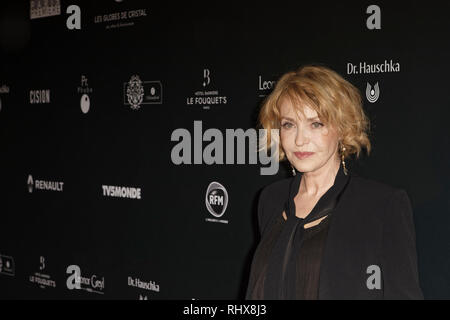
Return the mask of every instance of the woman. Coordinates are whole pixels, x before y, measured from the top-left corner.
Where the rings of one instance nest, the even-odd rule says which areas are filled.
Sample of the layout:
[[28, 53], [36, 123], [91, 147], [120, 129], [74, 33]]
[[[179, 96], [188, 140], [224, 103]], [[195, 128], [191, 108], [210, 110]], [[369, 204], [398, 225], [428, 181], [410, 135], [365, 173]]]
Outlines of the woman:
[[[361, 98], [358, 89], [329, 68], [309, 65], [283, 75], [265, 101], [259, 115], [259, 122], [267, 133], [265, 148], [275, 145], [279, 161], [287, 159], [292, 167], [294, 176], [266, 186], [261, 192], [258, 205], [258, 219], [261, 238], [253, 258], [246, 299], [423, 299], [418, 276], [414, 223], [409, 198], [404, 190], [359, 177], [346, 168], [345, 159], [354, 154], [358, 158], [362, 149], [370, 153], [370, 142], [368, 138], [369, 122], [363, 111]], [[271, 129], [279, 129], [279, 136], [270, 136]]]

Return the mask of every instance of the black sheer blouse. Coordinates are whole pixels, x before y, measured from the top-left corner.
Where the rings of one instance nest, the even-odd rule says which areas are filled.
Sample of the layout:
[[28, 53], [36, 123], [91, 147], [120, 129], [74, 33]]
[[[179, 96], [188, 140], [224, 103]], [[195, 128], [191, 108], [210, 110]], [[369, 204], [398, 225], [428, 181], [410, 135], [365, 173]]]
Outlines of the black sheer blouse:
[[[246, 299], [318, 299], [320, 267], [322, 256], [326, 241], [328, 229], [332, 212], [336, 205], [349, 180], [349, 176], [345, 175], [341, 166], [337, 174], [333, 185], [319, 200], [307, 217], [303, 219], [296, 216], [294, 198], [298, 192], [302, 174], [298, 172], [292, 179], [284, 208], [287, 218], [286, 220], [280, 212], [267, 228], [254, 254], [246, 296]], [[324, 217], [319, 224], [305, 229], [304, 225]]]

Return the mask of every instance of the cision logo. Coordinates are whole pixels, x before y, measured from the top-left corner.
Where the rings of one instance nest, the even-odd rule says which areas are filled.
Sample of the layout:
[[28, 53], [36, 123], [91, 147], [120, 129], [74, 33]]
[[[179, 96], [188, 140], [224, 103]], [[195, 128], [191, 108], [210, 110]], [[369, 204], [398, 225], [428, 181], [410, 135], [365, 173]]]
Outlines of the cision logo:
[[30, 90], [29, 93], [29, 100], [30, 104], [49, 104], [50, 102], [50, 93], [51, 93], [50, 89], [38, 89], [34, 90]]
[[80, 290], [84, 290], [91, 293], [104, 294], [105, 286], [105, 278], [94, 274], [89, 276], [84, 276], [81, 271], [81, 268], [77, 265], [71, 265], [67, 267], [66, 272], [69, 275], [66, 282], [66, 285], [69, 290], [73, 290], [75, 289]]
[[216, 218], [206, 218], [205, 220], [209, 222], [215, 222], [228, 224], [228, 220], [218, 219], [222, 217], [227, 209], [228, 203], [228, 193], [226, 189], [223, 185], [216, 181], [210, 183], [206, 191], [205, 200], [206, 207], [210, 214]]
[[35, 190], [40, 190], [57, 191], [62, 192], [63, 188], [64, 182], [53, 181], [39, 180], [38, 179], [34, 180], [31, 174], [29, 176], [28, 174], [27, 184], [29, 193], [31, 193]]
[[218, 89], [211, 84], [213, 77], [210, 69], [203, 69], [203, 76], [202, 83], [203, 89], [194, 92], [193, 96], [187, 97], [186, 102], [188, 106], [200, 106], [204, 109], [209, 109], [212, 107], [210, 106], [226, 105], [228, 101], [227, 96], [220, 95]]
[[132, 75], [129, 81], [123, 84], [124, 88], [124, 105], [129, 106], [132, 110], [136, 110], [140, 109], [141, 105], [150, 104], [162, 104], [162, 85], [161, 81], [157, 80], [153, 81], [142, 81], [139, 75], [135, 74], [137, 75]]

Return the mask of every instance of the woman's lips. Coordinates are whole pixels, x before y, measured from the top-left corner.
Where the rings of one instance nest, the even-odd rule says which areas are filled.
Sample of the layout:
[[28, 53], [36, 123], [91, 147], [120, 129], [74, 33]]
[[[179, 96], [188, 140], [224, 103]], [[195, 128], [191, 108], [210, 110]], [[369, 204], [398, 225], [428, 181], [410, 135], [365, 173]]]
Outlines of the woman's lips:
[[301, 160], [306, 158], [314, 154], [314, 152], [294, 152], [295, 156]]

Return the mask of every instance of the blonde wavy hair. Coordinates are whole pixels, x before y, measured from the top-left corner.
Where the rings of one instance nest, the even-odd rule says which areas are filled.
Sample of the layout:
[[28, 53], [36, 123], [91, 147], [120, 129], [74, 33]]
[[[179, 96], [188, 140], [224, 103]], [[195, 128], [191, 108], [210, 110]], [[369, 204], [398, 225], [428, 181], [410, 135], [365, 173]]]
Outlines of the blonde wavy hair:
[[321, 121], [326, 125], [332, 125], [337, 131], [341, 144], [345, 147], [344, 158], [347, 158], [354, 153], [358, 159], [364, 147], [369, 155], [371, 149], [371, 145], [368, 135], [370, 127], [369, 118], [365, 115], [362, 105], [362, 99], [358, 89], [334, 71], [326, 67], [317, 65], [306, 65], [300, 67], [295, 71], [288, 72], [281, 76], [271, 94], [266, 97], [258, 116], [258, 127], [266, 130], [259, 143], [259, 150], [266, 150], [271, 148], [278, 156], [279, 161], [285, 160], [286, 157], [280, 143], [279, 133], [272, 134], [271, 129], [280, 129], [280, 107], [279, 102], [285, 97], [290, 98], [296, 108], [302, 112], [305, 104], [316, 111]]

